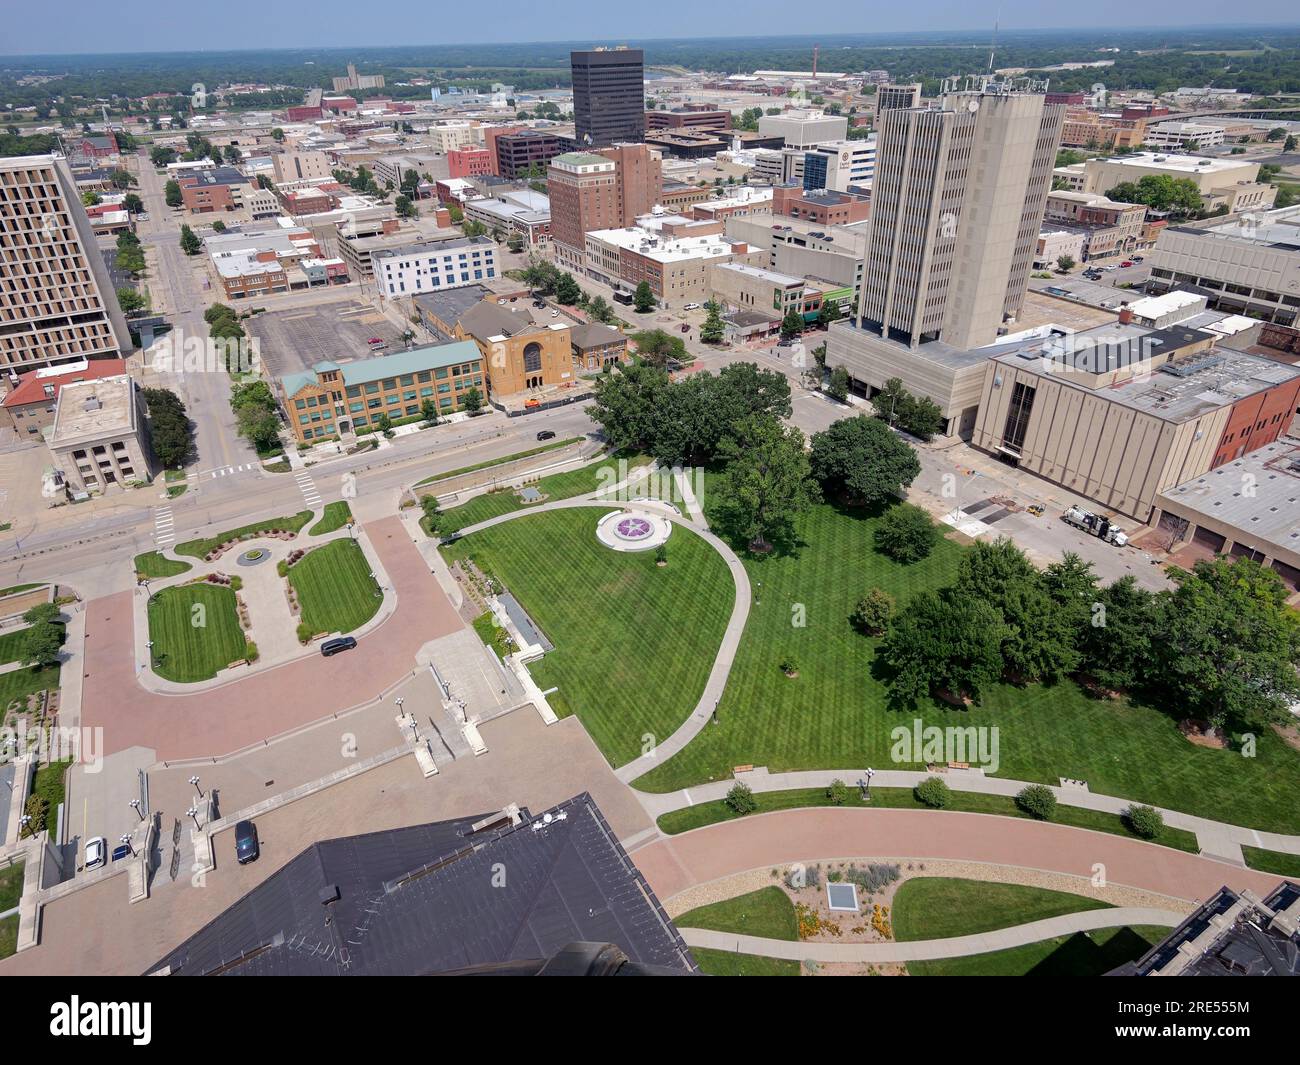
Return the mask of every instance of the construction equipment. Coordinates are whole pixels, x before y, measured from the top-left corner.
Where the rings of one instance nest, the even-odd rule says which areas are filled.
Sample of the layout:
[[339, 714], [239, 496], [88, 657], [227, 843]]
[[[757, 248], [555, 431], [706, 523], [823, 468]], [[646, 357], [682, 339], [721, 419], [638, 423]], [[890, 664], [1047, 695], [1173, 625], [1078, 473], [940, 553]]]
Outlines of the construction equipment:
[[1125, 546], [1128, 542], [1128, 536], [1106, 517], [1089, 512], [1078, 506], [1071, 506], [1062, 515], [1062, 520], [1069, 524], [1116, 546]]

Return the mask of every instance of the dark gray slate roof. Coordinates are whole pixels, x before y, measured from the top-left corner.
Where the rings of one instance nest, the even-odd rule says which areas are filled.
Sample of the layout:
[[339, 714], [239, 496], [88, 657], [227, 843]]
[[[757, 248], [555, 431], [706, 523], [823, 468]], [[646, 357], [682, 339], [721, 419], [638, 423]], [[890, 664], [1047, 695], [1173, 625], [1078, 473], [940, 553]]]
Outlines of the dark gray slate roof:
[[472, 833], [471, 825], [484, 815], [321, 842], [308, 848], [151, 968], [169, 967], [173, 975], [414, 975], [515, 960], [545, 958], [572, 941], [614, 942], [634, 962], [690, 972], [697, 968], [682, 940], [590, 796], [584, 793], [514, 827]]

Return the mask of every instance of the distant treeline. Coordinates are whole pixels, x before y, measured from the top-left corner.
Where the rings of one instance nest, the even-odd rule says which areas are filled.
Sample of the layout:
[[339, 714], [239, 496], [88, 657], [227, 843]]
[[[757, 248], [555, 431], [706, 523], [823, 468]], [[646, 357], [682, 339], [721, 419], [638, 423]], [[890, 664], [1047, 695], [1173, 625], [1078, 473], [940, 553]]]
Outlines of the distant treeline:
[[[401, 89], [392, 84], [419, 75], [441, 86], [480, 89], [501, 81], [526, 91], [568, 85], [569, 50], [601, 43], [625, 43], [645, 49], [647, 65], [729, 73], [765, 69], [810, 69], [814, 39], [820, 44], [819, 70], [848, 72], [883, 68], [898, 80], [921, 80], [931, 92], [945, 75], [984, 72], [988, 64], [991, 34], [943, 33], [833, 35], [610, 42], [577, 41], [536, 43], [84, 56], [41, 56], [0, 59], [0, 107], [34, 106], [48, 112], [56, 107], [60, 96], [80, 102], [142, 96], [158, 92], [187, 93], [196, 80], [212, 89], [228, 83], [259, 83], [303, 88], [331, 88], [332, 77], [343, 74], [350, 60], [362, 74], [384, 74], [394, 96], [421, 96], [427, 88]], [[1260, 95], [1300, 91], [1300, 33], [1294, 29], [1175, 28], [1006, 32], [1000, 32], [993, 66], [1038, 68], [1069, 62], [1114, 59], [1114, 67], [1050, 73], [1054, 88], [1082, 88], [1100, 80], [1109, 87], [1166, 91], [1184, 85], [1216, 84]], [[54, 76], [56, 80], [20, 86], [19, 78], [32, 75]]]

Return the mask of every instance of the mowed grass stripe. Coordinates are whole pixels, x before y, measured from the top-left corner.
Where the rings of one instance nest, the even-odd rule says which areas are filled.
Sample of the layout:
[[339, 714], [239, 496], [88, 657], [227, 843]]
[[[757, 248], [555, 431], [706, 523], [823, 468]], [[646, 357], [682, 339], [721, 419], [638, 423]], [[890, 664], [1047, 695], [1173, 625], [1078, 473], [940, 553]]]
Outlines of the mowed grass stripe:
[[[185, 683], [209, 679], [245, 655], [246, 636], [239, 622], [235, 592], [226, 587], [203, 583], [195, 583], [165, 589], [150, 599], [148, 610], [149, 633], [154, 645], [152, 652], [155, 672], [164, 679]], [[201, 614], [194, 612], [196, 605], [204, 608]]]
[[541, 688], [559, 688], [547, 698], [559, 715], [577, 714], [611, 764], [620, 765], [641, 755], [645, 734], [659, 741], [671, 734], [689, 715], [701, 695], [734, 602], [735, 587], [724, 560], [702, 539], [678, 525], [667, 544], [669, 565], [656, 567], [653, 551], [620, 554], [598, 543], [594, 529], [605, 508], [583, 508], [530, 515], [475, 533], [444, 549], [449, 559], [469, 557], [516, 596], [556, 647], [530, 669]]
[[[1244, 826], [1300, 834], [1300, 755], [1269, 729], [1257, 734], [1254, 757], [1192, 745], [1179, 733], [1175, 716], [1124, 699], [1094, 700], [1069, 680], [1053, 686], [997, 684], [986, 693], [981, 705], [964, 712], [934, 700], [911, 713], [891, 709], [874, 659], [880, 642], [857, 634], [848, 620], [855, 601], [876, 585], [893, 595], [900, 606], [919, 591], [952, 584], [963, 548], [945, 539], [927, 560], [906, 567], [874, 552], [872, 537], [878, 519], [822, 503], [799, 520], [800, 542], [790, 555], [745, 560], [755, 599], [719, 711], [719, 723], [706, 728], [681, 754], [634, 782], [643, 790], [670, 791], [729, 776], [735, 764], [758, 764], [777, 771], [875, 766], [921, 770], [921, 761], [895, 762], [893, 728], [911, 729], [915, 717], [928, 727], [998, 727], [998, 776], [1054, 784], [1062, 777], [1088, 780], [1090, 790]], [[779, 668], [785, 657], [793, 659], [801, 675], [788, 680]], [[802, 613], [806, 626], [791, 623]]]
[[382, 601], [376, 581], [370, 574], [370, 566], [360, 546], [349, 538], [340, 538], [310, 551], [289, 570], [289, 581], [297, 593], [303, 622], [315, 633], [348, 633], [369, 621], [377, 612]]

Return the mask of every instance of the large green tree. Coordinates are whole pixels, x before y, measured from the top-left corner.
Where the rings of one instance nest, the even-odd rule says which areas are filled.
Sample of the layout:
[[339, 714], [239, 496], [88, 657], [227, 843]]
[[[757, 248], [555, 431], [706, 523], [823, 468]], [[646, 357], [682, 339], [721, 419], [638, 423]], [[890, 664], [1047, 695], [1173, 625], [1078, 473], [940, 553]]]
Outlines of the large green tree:
[[1159, 672], [1155, 683], [1172, 705], [1186, 707], [1190, 715], [1221, 725], [1232, 722], [1253, 729], [1272, 723], [1291, 723], [1288, 707], [1300, 694], [1300, 614], [1286, 606], [1287, 590], [1279, 575], [1246, 558], [1197, 561], [1191, 570], [1169, 569], [1177, 588], [1162, 596], [1157, 612], [1155, 641]]
[[648, 313], [654, 309], [657, 301], [648, 282], [642, 280], [634, 290], [633, 301], [634, 310], [638, 313]]
[[950, 589], [939, 593], [922, 592], [912, 597], [895, 616], [881, 649], [882, 659], [893, 672], [889, 687], [890, 701], [909, 708], [939, 692], [978, 703], [985, 690], [998, 681], [1002, 671], [1003, 622], [991, 604], [959, 594]]
[[594, 386], [594, 400], [588, 408], [589, 415], [602, 429], [607, 439], [617, 448], [644, 447], [656, 439], [656, 412], [669, 387], [669, 380], [665, 370], [643, 362], [631, 362], [612, 373], [598, 377]]
[[190, 459], [192, 451], [192, 428], [183, 403], [175, 393], [167, 389], [145, 388], [143, 392], [149, 419], [150, 439], [154, 454], [165, 468], [174, 469], [181, 467]]
[[825, 494], [842, 497], [859, 505], [874, 506], [899, 496], [921, 471], [920, 462], [913, 449], [878, 420], [862, 415], [838, 420], [825, 430], [813, 435], [811, 441], [811, 467]]
[[776, 543], [792, 542], [795, 519], [821, 497], [812, 475], [802, 433], [797, 429], [785, 426], [771, 414], [750, 415], [736, 424], [720, 444], [719, 453], [727, 464], [719, 480], [716, 509], [720, 525], [755, 551], [767, 551]]
[[1097, 591], [1081, 633], [1080, 646], [1081, 655], [1080, 670], [1103, 688], [1123, 691], [1133, 689], [1143, 682], [1153, 665], [1153, 634], [1156, 622], [1156, 596], [1138, 585], [1135, 576], [1127, 575]]

